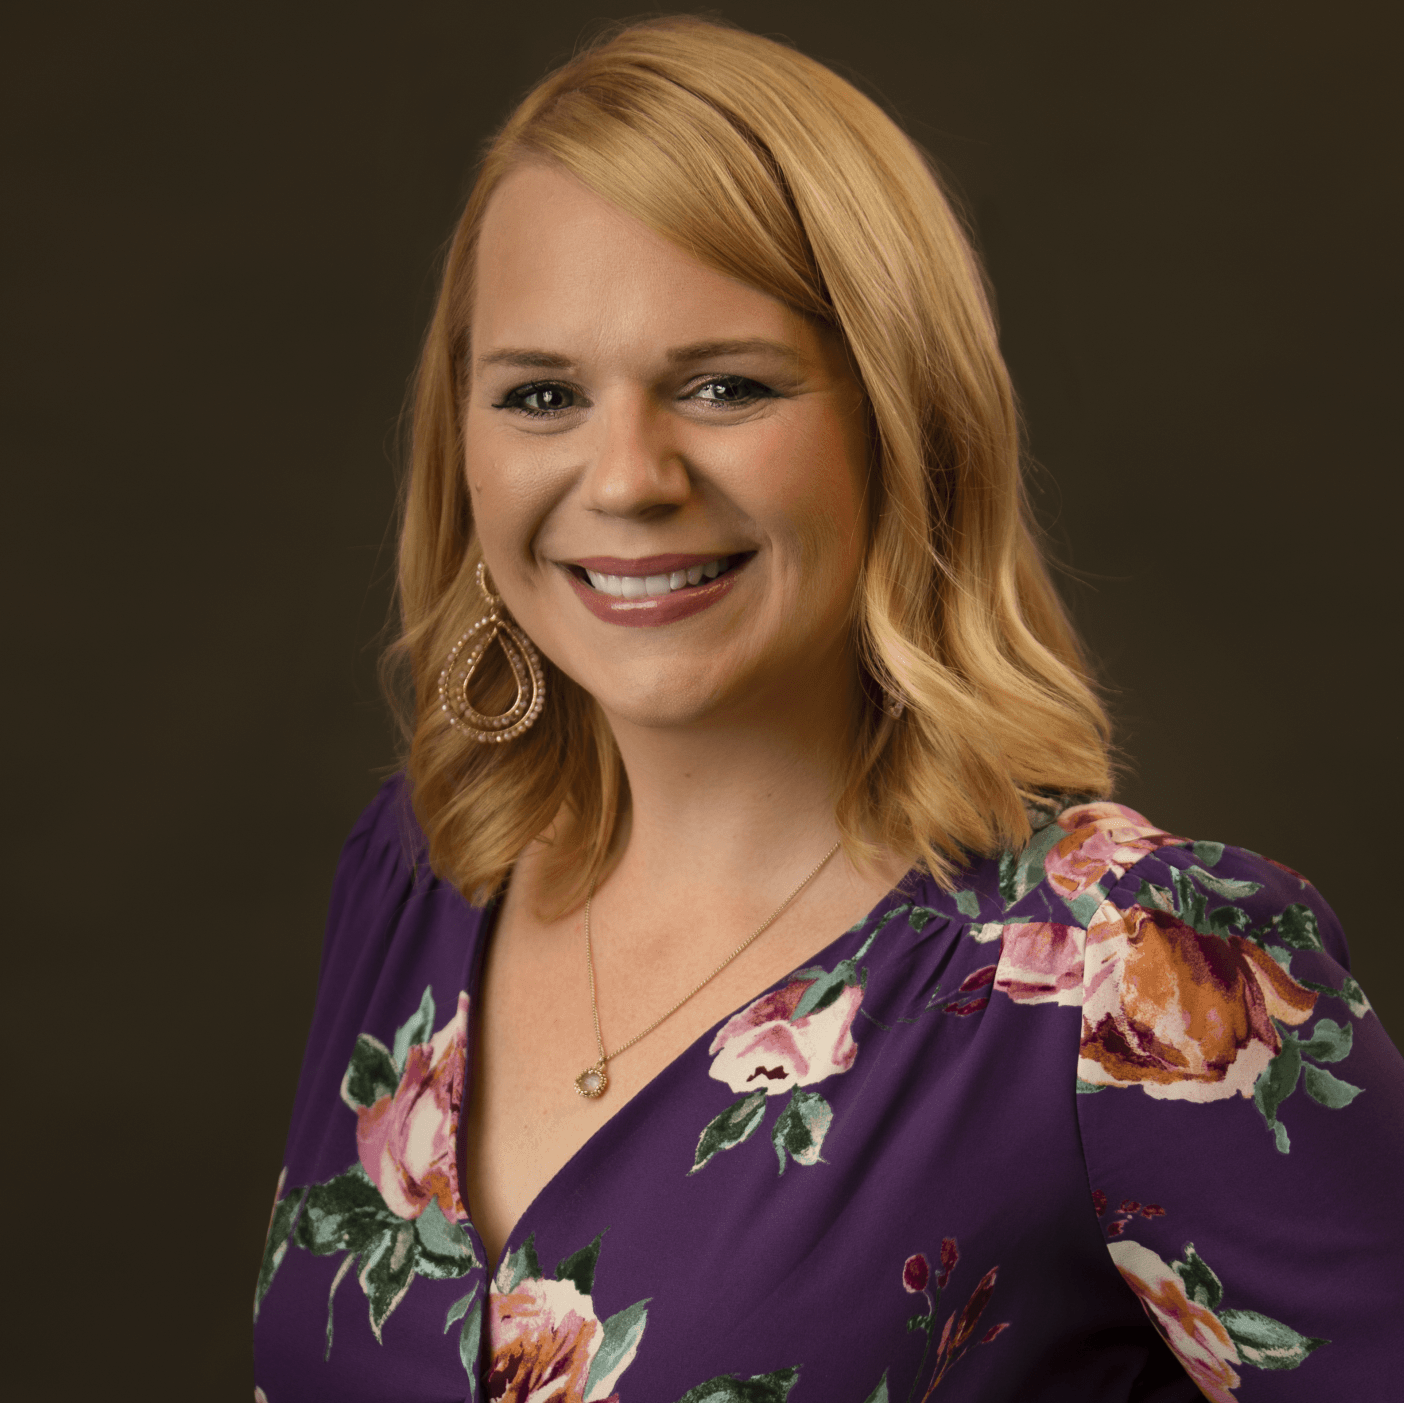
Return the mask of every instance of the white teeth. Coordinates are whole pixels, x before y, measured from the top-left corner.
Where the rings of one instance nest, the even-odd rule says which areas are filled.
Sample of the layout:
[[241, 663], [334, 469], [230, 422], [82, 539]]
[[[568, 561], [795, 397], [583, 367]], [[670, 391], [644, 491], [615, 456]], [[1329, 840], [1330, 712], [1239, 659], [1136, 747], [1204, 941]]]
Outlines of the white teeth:
[[705, 579], [715, 579], [727, 565], [729, 557], [721, 557], [710, 562], [669, 573], [646, 576], [610, 575], [587, 569], [585, 571], [590, 584], [598, 591], [614, 597], [630, 599], [663, 596], [673, 591], [700, 584]]
[[608, 575], [586, 569], [586, 574], [592, 586], [599, 591], [617, 597], [622, 596], [624, 591], [621, 577]]

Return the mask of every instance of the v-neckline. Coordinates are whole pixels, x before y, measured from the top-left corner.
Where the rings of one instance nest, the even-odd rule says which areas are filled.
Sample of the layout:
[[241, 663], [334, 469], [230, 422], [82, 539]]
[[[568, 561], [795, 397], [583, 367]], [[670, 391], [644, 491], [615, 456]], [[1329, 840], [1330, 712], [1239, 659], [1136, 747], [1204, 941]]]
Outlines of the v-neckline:
[[[461, 1206], [487, 1273], [489, 1293], [501, 1262], [522, 1244], [522, 1231], [570, 1170], [580, 1173], [584, 1161], [600, 1156], [602, 1142], [609, 1133], [617, 1130], [632, 1107], [634, 1121], [642, 1114], [637, 1108], [653, 1097], [663, 1081], [674, 1077], [700, 1044], [714, 1038], [718, 1029], [763, 997], [790, 981], [801, 967], [828, 963], [837, 947], [854, 938], [860, 941], [872, 924], [897, 905], [917, 905], [919, 896], [931, 898], [930, 877], [914, 867], [862, 918], [809, 957], [714, 1022], [623, 1101], [554, 1172], [522, 1210], [507, 1233], [497, 1261], [492, 1262], [475, 1221], [467, 1191], [467, 1128], [478, 1053], [476, 1029], [486, 952], [496, 930], [503, 903], [501, 895], [494, 896], [483, 908], [464, 986], [468, 995], [467, 1052], [462, 1096], [453, 1132]], [[928, 906], [929, 910], [948, 919], [964, 920], [962, 914]]]

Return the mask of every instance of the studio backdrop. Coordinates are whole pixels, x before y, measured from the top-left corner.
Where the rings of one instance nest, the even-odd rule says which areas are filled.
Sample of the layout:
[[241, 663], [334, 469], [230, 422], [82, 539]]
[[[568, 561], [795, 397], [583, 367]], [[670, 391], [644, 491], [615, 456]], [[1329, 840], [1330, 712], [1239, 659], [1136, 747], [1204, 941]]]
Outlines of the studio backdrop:
[[[40, 7], [7, 59], [5, 448], [11, 629], [20, 659], [7, 690], [13, 793], [6, 1052], [24, 1104], [8, 1135], [15, 1329], [35, 1396], [248, 1400], [251, 1293], [315, 987], [324, 908], [340, 842], [397, 756], [374, 670], [389, 611], [399, 418], [446, 240], [485, 139], [526, 87], [616, 12], [583, 1], [175, 4]], [[1125, 764], [1118, 797], [1176, 833], [1243, 844], [1306, 873], [1342, 915], [1364, 986], [1396, 1037], [1404, 1028], [1404, 984], [1393, 882], [1398, 538], [1398, 211], [1387, 120], [1387, 6], [1367, 3], [1146, 5], [939, 0], [913, 5], [756, 0], [711, 11], [826, 60], [882, 102], [935, 157], [965, 211], [996, 287], [1003, 345], [1028, 419], [1033, 495], [1070, 605], [1097, 659]]]

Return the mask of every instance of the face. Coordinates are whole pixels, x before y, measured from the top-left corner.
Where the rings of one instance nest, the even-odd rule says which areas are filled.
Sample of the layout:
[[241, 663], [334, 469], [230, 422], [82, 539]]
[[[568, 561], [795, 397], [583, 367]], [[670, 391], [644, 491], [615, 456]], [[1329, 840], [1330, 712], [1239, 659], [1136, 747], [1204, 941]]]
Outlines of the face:
[[685, 724], [757, 707], [785, 709], [798, 699], [846, 692], [851, 671], [850, 612], [865, 541], [866, 413], [862, 392], [836, 336], [767, 295], [705, 267], [557, 169], [532, 164], [509, 175], [491, 200], [481, 232], [464, 429], [466, 470], [477, 530], [493, 581], [515, 619], [548, 657], [598, 699], [612, 718], [651, 726]]

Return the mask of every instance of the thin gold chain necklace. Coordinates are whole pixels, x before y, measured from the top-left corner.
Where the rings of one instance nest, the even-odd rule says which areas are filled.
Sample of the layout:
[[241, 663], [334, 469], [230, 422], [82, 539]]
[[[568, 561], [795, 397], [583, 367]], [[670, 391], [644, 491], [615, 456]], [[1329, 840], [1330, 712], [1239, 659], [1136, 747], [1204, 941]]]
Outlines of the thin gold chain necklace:
[[590, 913], [595, 887], [592, 881], [585, 906], [584, 920], [586, 955], [594, 1031], [598, 1054], [597, 1062], [580, 1073], [574, 1083], [577, 1094], [593, 1100], [604, 1094], [608, 1087], [607, 1063], [629, 1049], [665, 1022], [743, 952], [768, 929], [814, 879], [839, 849], [841, 841], [836, 843], [761, 925], [729, 953], [716, 967], [660, 1017], [611, 1053], [605, 1053], [600, 1027], [590, 929]]

